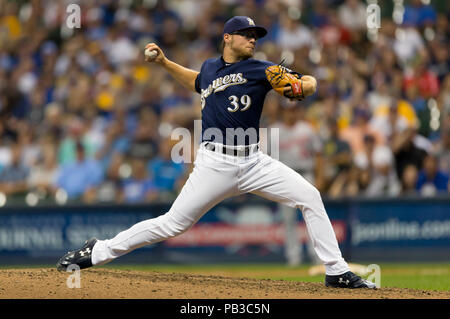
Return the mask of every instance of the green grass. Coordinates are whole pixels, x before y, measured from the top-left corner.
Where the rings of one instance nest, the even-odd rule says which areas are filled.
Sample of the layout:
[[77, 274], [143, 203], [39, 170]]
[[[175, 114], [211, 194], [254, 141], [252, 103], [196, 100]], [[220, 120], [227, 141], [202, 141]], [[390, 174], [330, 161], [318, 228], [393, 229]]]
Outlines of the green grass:
[[[107, 268], [146, 271], [171, 272], [193, 273], [196, 274], [247, 277], [261, 279], [313, 282], [323, 282], [325, 275], [308, 276], [309, 265], [304, 265], [297, 267], [291, 267], [281, 264], [246, 264], [242, 265], [234, 264], [215, 264], [213, 265], [108, 265]], [[450, 263], [432, 263], [410, 264], [386, 263], [379, 265], [381, 270], [381, 287], [391, 287], [406, 288], [426, 290], [433, 290], [450, 291]]]

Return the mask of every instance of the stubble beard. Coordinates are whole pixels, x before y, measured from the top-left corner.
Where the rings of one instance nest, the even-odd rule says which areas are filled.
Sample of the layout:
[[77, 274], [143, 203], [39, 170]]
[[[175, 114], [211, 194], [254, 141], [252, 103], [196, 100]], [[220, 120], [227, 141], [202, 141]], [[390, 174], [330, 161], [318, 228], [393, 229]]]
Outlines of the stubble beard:
[[232, 39], [231, 44], [231, 49], [235, 52], [237, 57], [240, 60], [244, 60], [253, 57], [254, 51], [255, 50], [252, 50], [250, 51], [245, 48], [238, 47], [234, 45], [234, 41]]

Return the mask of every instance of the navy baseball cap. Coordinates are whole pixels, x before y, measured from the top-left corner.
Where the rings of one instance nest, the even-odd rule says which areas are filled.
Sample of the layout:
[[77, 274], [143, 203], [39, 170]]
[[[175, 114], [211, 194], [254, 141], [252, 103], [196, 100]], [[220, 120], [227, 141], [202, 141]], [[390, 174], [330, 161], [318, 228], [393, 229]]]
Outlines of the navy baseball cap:
[[263, 37], [267, 34], [267, 30], [263, 27], [255, 25], [254, 21], [250, 18], [246, 16], [235, 16], [227, 21], [224, 26], [223, 33], [224, 34], [229, 33], [227, 34], [231, 34], [234, 32], [246, 29], [253, 29], [256, 31], [258, 38], [262, 38]]

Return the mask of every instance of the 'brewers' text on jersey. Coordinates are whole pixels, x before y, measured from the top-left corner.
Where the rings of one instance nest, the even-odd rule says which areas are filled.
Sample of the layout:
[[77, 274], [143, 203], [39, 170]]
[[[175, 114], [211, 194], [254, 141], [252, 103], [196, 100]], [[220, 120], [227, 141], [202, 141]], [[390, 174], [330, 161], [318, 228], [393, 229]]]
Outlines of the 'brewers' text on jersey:
[[253, 59], [248, 59], [233, 63], [227, 63], [220, 57], [206, 60], [203, 64], [195, 82], [196, 91], [201, 94], [202, 114], [202, 142], [209, 141], [229, 145], [248, 145], [257, 143], [259, 139], [259, 123], [265, 97], [272, 88], [265, 75], [265, 69], [275, 63]]

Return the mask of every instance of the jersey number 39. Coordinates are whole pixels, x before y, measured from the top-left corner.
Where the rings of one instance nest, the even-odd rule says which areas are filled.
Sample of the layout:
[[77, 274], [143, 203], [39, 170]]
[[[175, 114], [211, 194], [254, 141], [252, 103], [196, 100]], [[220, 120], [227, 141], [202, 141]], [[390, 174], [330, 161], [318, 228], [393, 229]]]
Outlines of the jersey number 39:
[[[234, 107], [229, 107], [227, 108], [229, 112], [235, 112], [240, 109], [240, 111], [245, 111], [250, 108], [251, 104], [251, 100], [250, 96], [246, 95], [241, 96], [240, 100], [237, 96], [233, 95], [228, 98], [231, 102], [229, 103]], [[243, 106], [241, 109], [241, 105]]]

